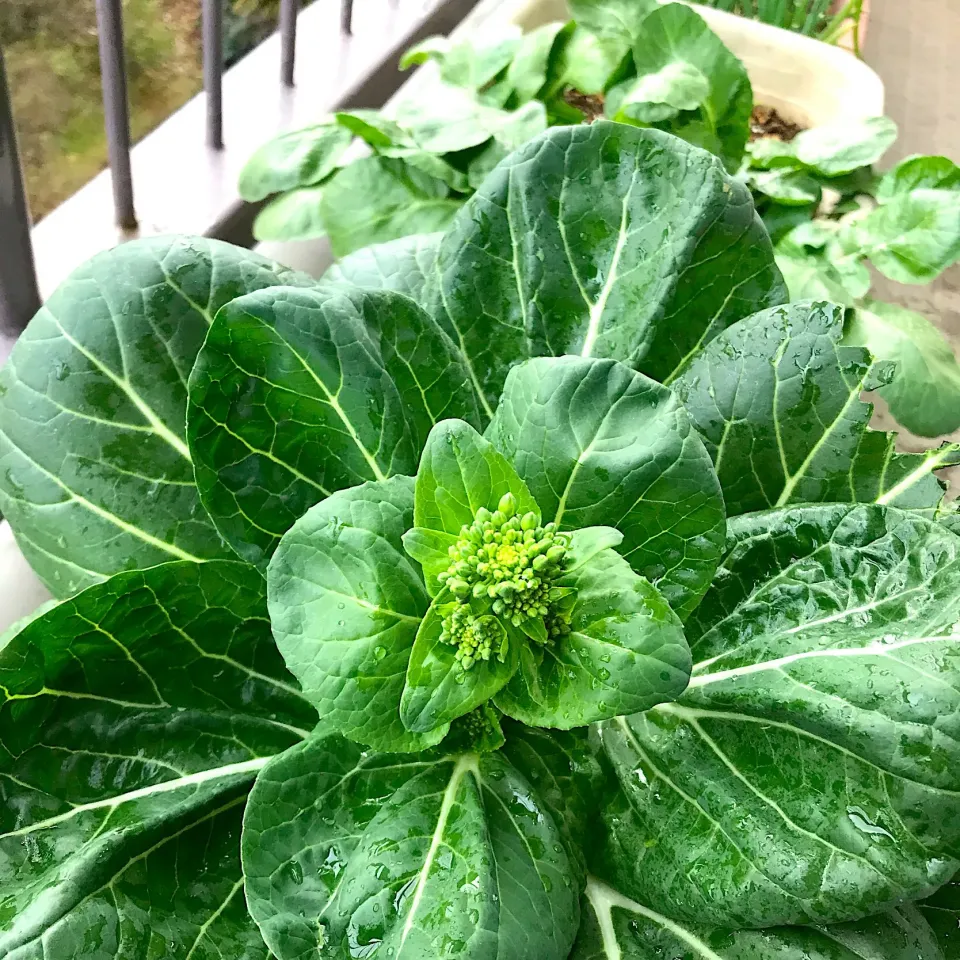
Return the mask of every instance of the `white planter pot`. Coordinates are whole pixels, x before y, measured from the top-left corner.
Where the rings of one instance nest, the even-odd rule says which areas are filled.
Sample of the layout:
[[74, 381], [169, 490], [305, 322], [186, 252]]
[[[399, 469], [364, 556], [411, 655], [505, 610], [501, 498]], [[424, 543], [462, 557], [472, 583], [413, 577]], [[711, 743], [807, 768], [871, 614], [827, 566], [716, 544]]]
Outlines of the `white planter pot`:
[[31, 613], [43, 603], [51, 599], [51, 595], [36, 577], [17, 546], [8, 523], [3, 520], [0, 524], [0, 636], [13, 623]]

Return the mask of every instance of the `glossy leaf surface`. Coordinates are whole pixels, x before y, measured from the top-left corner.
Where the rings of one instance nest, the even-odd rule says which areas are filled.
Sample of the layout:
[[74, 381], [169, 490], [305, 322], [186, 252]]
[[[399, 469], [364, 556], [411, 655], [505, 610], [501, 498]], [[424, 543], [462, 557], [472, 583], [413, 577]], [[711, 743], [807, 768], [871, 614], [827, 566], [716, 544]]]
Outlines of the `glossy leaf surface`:
[[569, 566], [556, 581], [557, 587], [576, 589], [576, 598], [569, 618], [570, 632], [544, 647], [525, 646], [521, 652], [520, 669], [496, 699], [496, 705], [508, 715], [529, 725], [567, 729], [642, 710], [680, 695], [689, 680], [690, 657], [680, 621], [656, 588], [637, 575], [615, 549], [600, 543], [617, 543], [615, 535], [599, 543], [597, 535], [617, 533], [606, 528], [578, 529], [571, 537]]
[[620, 359], [663, 382], [683, 368], [702, 343], [756, 308], [782, 301], [786, 296], [765, 231], [756, 215], [747, 188], [728, 177], [717, 159], [662, 133], [598, 120], [593, 125], [552, 129], [505, 160], [474, 195], [442, 239], [438, 256], [439, 278], [434, 311], [466, 355], [472, 377], [492, 413], [510, 365], [531, 356], [574, 354]]
[[953, 190], [960, 190], [960, 168], [949, 158], [941, 156], [910, 156], [883, 175], [876, 192], [876, 199], [883, 204], [898, 195], [917, 188]]
[[694, 607], [712, 578], [724, 543], [725, 515], [719, 484], [707, 454], [683, 407], [669, 390], [615, 361], [568, 357], [530, 360], [510, 370], [496, 414], [485, 434], [516, 468], [536, 500], [545, 518], [568, 530], [597, 525], [613, 526], [624, 535], [620, 552], [637, 572], [652, 582], [682, 617]]
[[262, 565], [268, 560], [282, 534], [312, 505], [340, 488], [416, 470], [421, 448], [435, 422], [449, 415], [476, 419], [475, 401], [453, 346], [434, 322], [408, 298], [386, 290], [366, 292], [347, 287], [322, 286], [311, 290], [276, 289], [232, 302], [215, 320], [190, 381], [189, 438], [202, 499], [219, 530], [245, 560]]
[[391, 290], [405, 295], [421, 304], [424, 300], [424, 288], [429, 278], [433, 275], [437, 249], [442, 233], [418, 234], [364, 248], [342, 258], [329, 269], [322, 278], [323, 282], [347, 282], [368, 290]]
[[198, 238], [159, 238], [130, 242], [95, 257], [69, 277], [49, 299], [20, 338], [0, 376], [0, 507], [35, 571], [56, 596], [67, 596], [116, 572], [181, 559], [209, 559], [235, 556], [220, 538], [201, 505], [185, 435], [187, 379], [216, 311], [226, 302], [262, 287], [313, 282], [252, 253], [214, 240]]
[[840, 306], [819, 302], [801, 302], [765, 311], [742, 321], [706, 346], [674, 388], [713, 457], [729, 516], [799, 502], [878, 502], [914, 509], [934, 508], [943, 497], [943, 487], [931, 472], [953, 461], [950, 449], [915, 455], [894, 452], [894, 436], [867, 430], [873, 407], [859, 399], [862, 391], [887, 382], [893, 373], [888, 367], [876, 370], [864, 348], [844, 345], [844, 311]]
[[944, 886], [931, 897], [917, 906], [932, 927], [937, 938], [945, 960], [958, 960], [960, 956], [960, 877], [955, 876], [952, 881]]
[[915, 907], [907, 906], [859, 921], [825, 927], [776, 927], [766, 930], [745, 930], [705, 929], [672, 920], [634, 901], [600, 881], [590, 878], [582, 907], [583, 919], [571, 960], [660, 960], [665, 957], [689, 960], [867, 960], [944, 960], [928, 925]]
[[400, 721], [399, 706], [411, 649], [430, 602], [418, 566], [406, 556], [400, 538], [413, 521], [414, 481], [400, 476], [385, 481], [369, 483], [339, 492], [313, 507], [285, 534], [268, 568], [269, 608], [274, 637], [286, 664], [330, 728], [375, 749], [405, 750], [420, 749], [438, 742], [447, 730], [441, 729], [426, 737], [410, 734]]
[[245, 815], [242, 852], [249, 907], [277, 960], [302, 960], [319, 956], [393, 957], [402, 960], [566, 960], [579, 921], [578, 885], [557, 824], [521, 774], [498, 754], [447, 756], [438, 753], [407, 756], [365, 754], [347, 741], [334, 737], [306, 742], [269, 765], [258, 778]]
[[36, 618], [0, 651], [2, 755], [5, 800], [0, 842], [2, 848], [0, 954], [15, 959], [75, 960], [80, 949], [85, 960], [140, 960], [160, 948], [171, 959], [263, 958], [263, 946], [244, 906], [238, 851], [240, 815], [247, 790], [267, 759], [307, 735], [317, 718], [287, 674], [270, 637], [262, 579], [251, 567], [219, 560], [202, 564], [179, 562], [117, 575]]
[[458, 209], [461, 201], [451, 196], [448, 185], [435, 176], [421, 171], [403, 160], [373, 156], [359, 159], [337, 173], [323, 188], [320, 211], [335, 257], [341, 257], [358, 249], [414, 233], [427, 233], [445, 229]]
[[451, 420], [438, 424], [431, 432], [423, 452], [417, 476], [415, 516], [415, 527], [456, 536], [464, 525], [470, 525], [480, 508], [495, 511], [501, 498], [509, 492], [516, 496], [518, 513], [523, 514], [532, 511], [539, 515], [537, 503], [511, 463], [489, 442], [463, 421]]
[[273, 194], [317, 184], [334, 172], [340, 159], [352, 140], [351, 132], [330, 119], [326, 122], [302, 129], [287, 132], [269, 141], [256, 151], [241, 171], [238, 187], [241, 197], [248, 202], [256, 202]]
[[602, 738], [621, 785], [603, 814], [610, 836], [600, 864], [621, 891], [663, 914], [709, 926], [761, 927], [786, 923], [840, 923], [929, 893], [952, 876], [960, 853], [960, 754], [952, 731], [960, 715], [959, 598], [960, 539], [931, 521], [889, 507], [822, 505], [752, 515], [732, 522], [729, 552], [714, 585], [686, 626], [695, 664], [690, 685], [679, 701], [603, 725]]

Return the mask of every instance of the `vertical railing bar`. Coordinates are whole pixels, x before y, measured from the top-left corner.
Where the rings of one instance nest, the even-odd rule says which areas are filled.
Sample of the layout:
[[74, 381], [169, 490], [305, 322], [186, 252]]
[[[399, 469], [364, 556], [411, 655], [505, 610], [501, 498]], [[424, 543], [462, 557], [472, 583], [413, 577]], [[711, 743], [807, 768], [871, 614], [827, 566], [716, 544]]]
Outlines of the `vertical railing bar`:
[[287, 86], [294, 86], [294, 71], [296, 48], [297, 19], [301, 0], [281, 0], [279, 20], [281, 37], [281, 82]]
[[202, 0], [203, 76], [207, 102], [207, 143], [210, 148], [219, 150], [223, 148], [222, 78], [223, 72], [223, 0]]
[[0, 331], [19, 333], [40, 307], [40, 301], [30, 234], [30, 219], [19, 158], [9, 89], [7, 81], [2, 50], [0, 50]]
[[352, 34], [353, 4], [353, 0], [341, 0], [341, 31], [345, 34]]
[[130, 129], [126, 77], [121, 0], [96, 0], [102, 91], [109, 162], [112, 180], [116, 221], [122, 229], [131, 230], [136, 227], [130, 154]]

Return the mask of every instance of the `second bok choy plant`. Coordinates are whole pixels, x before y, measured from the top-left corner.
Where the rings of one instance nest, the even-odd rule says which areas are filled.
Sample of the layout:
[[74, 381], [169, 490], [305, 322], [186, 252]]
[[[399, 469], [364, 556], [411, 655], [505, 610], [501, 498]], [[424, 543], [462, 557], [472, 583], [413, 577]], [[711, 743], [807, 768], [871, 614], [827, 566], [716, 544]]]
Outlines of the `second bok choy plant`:
[[279, 960], [553, 960], [955, 958], [960, 837], [960, 526], [934, 471], [956, 459], [956, 448], [898, 455], [891, 436], [871, 431], [862, 391], [890, 381], [891, 365], [846, 342], [847, 311], [825, 300], [791, 303], [748, 189], [713, 156], [664, 132], [604, 121], [547, 132], [499, 163], [445, 231], [355, 252], [318, 283], [215, 240], [179, 238], [128, 243], [80, 268], [34, 318], [0, 375], [0, 506], [35, 570], [62, 602], [9, 631], [0, 645], [0, 955], [16, 960], [274, 959]]

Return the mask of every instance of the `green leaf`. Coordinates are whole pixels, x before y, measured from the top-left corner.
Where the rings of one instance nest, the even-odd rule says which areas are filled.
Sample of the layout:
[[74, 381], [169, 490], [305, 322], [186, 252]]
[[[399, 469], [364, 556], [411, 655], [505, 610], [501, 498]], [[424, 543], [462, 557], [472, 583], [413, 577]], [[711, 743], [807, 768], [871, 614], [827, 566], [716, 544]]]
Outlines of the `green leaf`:
[[897, 362], [897, 371], [892, 381], [878, 389], [897, 421], [916, 435], [933, 437], [960, 429], [960, 366], [950, 344], [931, 322], [921, 315], [898, 306], [868, 300], [855, 314], [844, 336], [844, 343], [865, 346], [876, 359]]
[[618, 890], [664, 914], [708, 926], [743, 927], [841, 922], [930, 894], [955, 872], [960, 851], [960, 748], [951, 731], [960, 712], [959, 601], [960, 539], [934, 522], [898, 510], [873, 506], [822, 505], [801, 507], [741, 518], [731, 524], [729, 552], [714, 585], [686, 625], [695, 664], [690, 685], [678, 702], [604, 724], [601, 738], [622, 786], [603, 814], [610, 835], [601, 863]]
[[411, 735], [401, 722], [399, 710], [408, 661], [420, 624], [430, 604], [418, 567], [404, 553], [401, 538], [413, 520], [414, 483], [411, 477], [397, 477], [340, 491], [310, 509], [282, 538], [268, 569], [268, 589], [271, 624], [278, 647], [288, 667], [329, 728], [377, 750], [420, 750], [441, 740], [446, 728], [425, 736]]
[[749, 312], [787, 297], [766, 235], [745, 186], [728, 177], [717, 159], [661, 133], [598, 120], [593, 125], [552, 129], [505, 160], [466, 205], [440, 243], [434, 313], [460, 345], [470, 367], [471, 376], [492, 415], [510, 365], [531, 356], [574, 354], [620, 359], [663, 383], [677, 374], [705, 341]]
[[385, 290], [362, 291], [346, 285], [302, 290], [278, 288], [236, 300], [218, 314], [191, 375], [188, 435], [201, 497], [222, 534], [244, 559], [261, 566], [267, 562], [280, 537], [310, 506], [339, 489], [369, 480], [383, 480], [395, 473], [414, 473], [421, 449], [434, 423], [450, 413], [476, 421], [476, 404], [455, 349], [433, 321], [408, 298]]
[[588, 837], [592, 834], [607, 773], [599, 761], [600, 747], [598, 741], [585, 729], [562, 731], [528, 727], [504, 717], [503, 726], [505, 740], [501, 753], [516, 769], [522, 770], [537, 796], [550, 811], [564, 838], [568, 853], [578, 869], [578, 881], [581, 889], [585, 878], [584, 859]]
[[389, 290], [404, 294], [420, 304], [424, 301], [424, 288], [427, 281], [434, 273], [437, 250], [442, 233], [414, 235], [364, 248], [346, 256], [332, 266], [323, 276], [323, 282], [339, 283], [344, 282], [369, 290]]
[[698, 109], [709, 96], [710, 84], [706, 76], [696, 67], [691, 64], [674, 60], [621, 85], [611, 90], [607, 100], [609, 114], [616, 120], [621, 114], [626, 120], [635, 120], [645, 124], [673, 118], [682, 110], [690, 111]]
[[292, 190], [277, 197], [263, 207], [254, 220], [253, 229], [254, 238], [260, 242], [273, 241], [297, 241], [325, 237], [327, 232], [322, 213], [322, 202], [325, 186]]
[[871, 117], [860, 120], [845, 120], [839, 123], [818, 126], [801, 132], [789, 145], [789, 153], [805, 166], [826, 177], [834, 177], [850, 173], [856, 169], [876, 163], [897, 139], [898, 131], [894, 121], [886, 117]]
[[928, 283], [960, 258], [960, 191], [917, 189], [908, 193], [897, 195], [862, 218], [853, 221], [847, 226], [843, 242], [845, 247], [867, 257], [882, 274], [898, 282], [912, 284]]
[[235, 556], [219, 536], [200, 503], [185, 434], [187, 380], [214, 314], [224, 303], [251, 291], [280, 284], [309, 284], [313, 281], [245, 250], [204, 238], [159, 238], [129, 242], [93, 258], [61, 284], [20, 337], [0, 375], [0, 510], [11, 526], [29, 563], [55, 596], [67, 596], [118, 571], [180, 559], [215, 559]]
[[334, 172], [352, 139], [351, 133], [331, 118], [319, 124], [299, 130], [285, 132], [258, 149], [246, 163], [240, 174], [238, 187], [241, 198], [249, 202], [256, 202], [274, 194], [320, 183]]
[[[813, 204], [802, 206], [787, 206], [755, 197], [756, 202], [765, 227], [775, 245], [786, 235], [796, 227], [810, 222], [817, 212], [818, 204]], [[784, 266], [780, 265], [778, 259], [778, 264], [789, 286], [790, 278]]]
[[[729, 171], [736, 170], [744, 153], [753, 103], [752, 90], [745, 66], [726, 46], [694, 9], [679, 3], [669, 3], [658, 7], [644, 19], [632, 47], [638, 81], [629, 81], [623, 100], [616, 96], [615, 103], [626, 116], [644, 122], [659, 123], [660, 128], [719, 156]], [[663, 104], [673, 111], [663, 116], [656, 116], [631, 104]]]
[[466, 960], [566, 960], [579, 922], [575, 868], [565, 850], [562, 832], [523, 776], [498, 754], [445, 756], [438, 752], [413, 756], [371, 755], [337, 737], [312, 740], [287, 752], [261, 772], [247, 807], [241, 845], [248, 905], [269, 947], [279, 960], [305, 960], [319, 956], [393, 956], [416, 960], [456, 957]]
[[558, 93], [566, 86], [586, 95], [599, 95], [604, 93], [609, 79], [628, 53], [630, 42], [613, 39], [603, 39], [576, 23], [574, 29], [558, 52], [557, 79], [554, 85]]
[[931, 472], [950, 463], [954, 455], [949, 450], [917, 455], [894, 453], [894, 436], [868, 430], [873, 406], [860, 400], [861, 392], [887, 382], [890, 366], [874, 367], [866, 350], [844, 344], [844, 309], [831, 304], [803, 302], [764, 311], [740, 322], [709, 344], [674, 388], [710, 452], [721, 483], [728, 516], [800, 502], [865, 501], [933, 511], [943, 497], [943, 488]]
[[448, 185], [434, 176], [421, 172], [403, 160], [372, 156], [359, 159], [340, 171], [324, 185], [319, 211], [336, 257], [341, 257], [357, 249], [411, 234], [444, 230], [462, 202], [451, 196]]
[[570, 632], [543, 647], [527, 644], [521, 654], [520, 670], [498, 695], [495, 704], [506, 714], [526, 724], [567, 729], [646, 709], [680, 695], [689, 680], [690, 654], [679, 619], [656, 588], [635, 573], [615, 550], [607, 548], [596, 553], [582, 548], [580, 540], [591, 535], [590, 529], [571, 534], [570, 564], [555, 585], [577, 591], [569, 621]]
[[615, 361], [568, 357], [530, 360], [510, 370], [496, 414], [485, 434], [516, 468], [536, 500], [544, 516], [566, 530], [606, 524], [617, 528], [624, 536], [620, 552], [637, 572], [654, 583], [681, 617], [691, 610], [710, 583], [721, 553], [725, 535], [723, 498], [708, 454], [676, 397], [667, 389]]
[[708, 929], [677, 922], [632, 900], [596, 878], [590, 878], [582, 906], [583, 921], [570, 960], [659, 960], [662, 956], [694, 960], [833, 960], [944, 960], [926, 922], [917, 909], [909, 905], [858, 921], [826, 927], [777, 927], [761, 931]]
[[542, 25], [524, 34], [506, 74], [506, 79], [518, 106], [534, 99], [541, 99], [560, 83], [560, 63], [563, 51], [573, 33], [574, 25], [569, 22], [554, 22]]
[[952, 160], [942, 156], [923, 156], [915, 155], [905, 159], [882, 177], [876, 191], [876, 198], [879, 203], [886, 203], [898, 196], [918, 188], [960, 191], [960, 168]]
[[917, 906], [933, 929], [943, 953], [944, 960], [960, 960], [960, 874], [944, 886], [931, 897]]
[[7, 957], [71, 960], [141, 960], [159, 950], [172, 960], [213, 956], [263, 957], [263, 946], [245, 909], [238, 851], [240, 816], [247, 791], [266, 760], [307, 735], [317, 718], [286, 672], [271, 639], [262, 578], [249, 566], [226, 561], [201, 563], [175, 562], [117, 576], [91, 587], [34, 620], [0, 652], [3, 805], [0, 855], [0, 953]]
[[821, 190], [818, 181], [802, 170], [795, 170], [787, 168], [775, 168], [768, 171], [749, 172], [747, 179], [749, 186], [755, 193], [759, 193], [782, 205], [794, 207], [806, 207], [810, 204], [819, 204], [821, 197]]
[[514, 111], [509, 122], [501, 126], [494, 135], [489, 145], [468, 164], [468, 181], [471, 187], [476, 189], [501, 161], [505, 159], [511, 152], [545, 131], [549, 126], [544, 104], [533, 100]]
[[657, 0], [570, 0], [569, 7], [572, 15], [578, 26], [599, 38], [609, 50], [613, 67], [628, 52], [640, 32], [641, 27], [648, 15], [657, 9]]
[[401, 719], [408, 730], [426, 735], [440, 727], [445, 731], [449, 724], [492, 698], [505, 686], [518, 667], [518, 637], [508, 635], [502, 624], [490, 614], [486, 624], [497, 635], [493, 642], [493, 653], [489, 660], [478, 660], [465, 670], [455, 658], [456, 647], [440, 639], [444, 612], [456, 600], [448, 589], [437, 595], [421, 623], [409, 660], [400, 708]]
[[468, 39], [453, 41], [440, 37], [430, 37], [408, 50], [400, 60], [400, 70], [432, 60], [438, 63], [440, 79], [446, 83], [482, 95], [499, 75], [511, 64], [522, 42], [520, 28], [512, 23], [495, 28], [471, 32]]
[[472, 523], [478, 510], [482, 507], [494, 512], [504, 494], [511, 493], [516, 497], [519, 515], [532, 511], [540, 518], [540, 511], [534, 498], [511, 464], [468, 424], [457, 420], [450, 420], [438, 424], [431, 432], [422, 454], [416, 485], [415, 527], [457, 536], [463, 526]]

